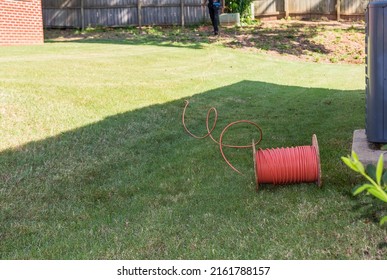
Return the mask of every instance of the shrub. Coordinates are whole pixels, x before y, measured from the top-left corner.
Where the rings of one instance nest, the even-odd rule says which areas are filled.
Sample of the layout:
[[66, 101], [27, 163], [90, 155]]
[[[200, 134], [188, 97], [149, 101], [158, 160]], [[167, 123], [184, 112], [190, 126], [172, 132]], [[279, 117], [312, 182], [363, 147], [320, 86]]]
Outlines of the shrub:
[[240, 13], [240, 16], [242, 20], [249, 17], [251, 12], [250, 7], [250, 6], [253, 1], [254, 0], [226, 0], [225, 3], [227, 12], [234, 13]]

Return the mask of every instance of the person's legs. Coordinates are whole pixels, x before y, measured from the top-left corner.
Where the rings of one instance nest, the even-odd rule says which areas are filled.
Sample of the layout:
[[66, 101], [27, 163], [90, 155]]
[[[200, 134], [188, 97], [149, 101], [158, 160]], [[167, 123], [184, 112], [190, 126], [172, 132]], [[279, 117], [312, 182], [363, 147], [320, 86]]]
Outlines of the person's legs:
[[214, 22], [213, 20], [214, 34], [217, 35], [218, 35], [219, 30], [218, 26], [219, 28], [219, 8], [217, 7], [215, 8], [214, 9]]
[[209, 13], [212, 25], [214, 25], [214, 17], [215, 15], [214, 10], [212, 6], [208, 6]]
[[210, 17], [212, 25], [214, 30], [214, 34], [216, 35], [218, 34], [218, 30], [219, 18], [218, 9], [211, 6], [208, 6], [209, 12]]

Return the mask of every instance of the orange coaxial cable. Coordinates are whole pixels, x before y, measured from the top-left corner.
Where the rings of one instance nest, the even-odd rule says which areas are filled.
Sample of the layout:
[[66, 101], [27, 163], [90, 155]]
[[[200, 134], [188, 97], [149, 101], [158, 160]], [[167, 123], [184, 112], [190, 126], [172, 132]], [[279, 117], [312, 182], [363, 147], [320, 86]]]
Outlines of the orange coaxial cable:
[[301, 183], [316, 182], [320, 187], [322, 183], [321, 178], [321, 170], [318, 144], [316, 135], [312, 135], [312, 146], [301, 146], [286, 148], [263, 149], [255, 150], [255, 146], [253, 146], [253, 153], [254, 167], [256, 179], [257, 191], [260, 184], [284, 184]]
[[[202, 136], [198, 136], [189, 131], [186, 125], [185, 118], [186, 111], [190, 101], [186, 100], [182, 115], [182, 123], [185, 130], [188, 134], [197, 139], [203, 139], [207, 137], [210, 137], [212, 141], [219, 145], [220, 151], [223, 158], [228, 165], [235, 171], [242, 174], [238, 169], [236, 169], [226, 157], [223, 150], [223, 147], [234, 148], [250, 148], [257, 145], [261, 142], [262, 138], [262, 129], [255, 123], [251, 121], [247, 120], [241, 120], [228, 124], [223, 130], [220, 135], [219, 142], [214, 138], [211, 133], [215, 129], [218, 117], [217, 111], [215, 107], [211, 107], [207, 112], [206, 120], [206, 124], [207, 134]], [[260, 135], [258, 141], [254, 142], [250, 145], [229, 145], [223, 143], [223, 137], [225, 133], [230, 127], [240, 123], [246, 123], [250, 124], [254, 126], [259, 130]], [[209, 127], [209, 121], [212, 111], [215, 115], [214, 120], [211, 130]]]

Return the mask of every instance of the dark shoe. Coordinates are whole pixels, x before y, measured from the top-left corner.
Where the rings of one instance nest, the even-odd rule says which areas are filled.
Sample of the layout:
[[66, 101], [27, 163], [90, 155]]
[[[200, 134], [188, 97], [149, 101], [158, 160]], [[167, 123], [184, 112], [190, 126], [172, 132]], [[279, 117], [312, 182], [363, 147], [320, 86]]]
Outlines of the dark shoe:
[[216, 36], [218, 36], [219, 35], [217, 31], [215, 31], [214, 34]]

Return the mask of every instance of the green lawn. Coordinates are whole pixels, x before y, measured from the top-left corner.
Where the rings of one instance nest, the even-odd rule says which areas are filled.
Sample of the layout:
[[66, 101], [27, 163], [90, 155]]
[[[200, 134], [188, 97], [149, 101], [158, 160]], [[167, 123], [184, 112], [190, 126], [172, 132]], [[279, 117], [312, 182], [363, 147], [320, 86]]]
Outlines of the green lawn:
[[[367, 197], [352, 197], [350, 189], [363, 181], [341, 163], [340, 157], [350, 153], [353, 129], [365, 128], [364, 66], [305, 63], [229, 49], [213, 44], [153, 44], [93, 40], [76, 42], [48, 43], [41, 47], [0, 47], [0, 259], [387, 259], [387, 231], [377, 223], [385, 208]], [[314, 132], [319, 140], [324, 185], [320, 188], [313, 184], [278, 186], [264, 186], [256, 193], [250, 150], [225, 150], [229, 158], [246, 176], [233, 172], [222, 159], [218, 146], [208, 139], [196, 141], [183, 131], [181, 116], [185, 98], [192, 102], [187, 112], [187, 124], [195, 134], [205, 133], [205, 117], [208, 107], [215, 106], [219, 112], [219, 121], [214, 136], [218, 137], [223, 127], [231, 121], [246, 119], [257, 122], [263, 130], [262, 148], [309, 145]], [[254, 129], [243, 126], [230, 129], [224, 142], [248, 144], [255, 135]]]

